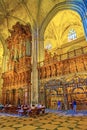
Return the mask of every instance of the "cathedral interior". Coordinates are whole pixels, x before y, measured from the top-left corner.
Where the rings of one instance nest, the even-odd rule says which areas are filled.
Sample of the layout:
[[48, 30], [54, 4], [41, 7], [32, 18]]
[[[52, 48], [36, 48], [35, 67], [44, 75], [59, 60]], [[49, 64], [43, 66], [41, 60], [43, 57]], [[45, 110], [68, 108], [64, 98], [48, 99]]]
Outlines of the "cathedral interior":
[[70, 109], [70, 104], [75, 98], [77, 102], [77, 109], [80, 110], [87, 109], [87, 0], [27, 0], [0, 0], [0, 103], [5, 104], [10, 103], [13, 105], [17, 105], [18, 103], [23, 104], [35, 104], [39, 103], [44, 104], [47, 108], [56, 109], [56, 104], [58, 100], [64, 103], [65, 109]]
[[[87, 0], [0, 0], [0, 125], [0, 130], [64, 130], [87, 130]], [[42, 104], [43, 106], [40, 110], [39, 114], [35, 113], [35, 110], [38, 110], [35, 106], [33, 113], [31, 107], [29, 106]], [[75, 99], [76, 103], [76, 111], [73, 112], [72, 103]], [[60, 110], [57, 109], [58, 101], [63, 104]], [[29, 116], [27, 112], [31, 112], [31, 115], [35, 115], [33, 117]], [[23, 109], [27, 105], [30, 109]], [[1, 109], [2, 105], [4, 109]], [[19, 110], [19, 105], [21, 106]]]

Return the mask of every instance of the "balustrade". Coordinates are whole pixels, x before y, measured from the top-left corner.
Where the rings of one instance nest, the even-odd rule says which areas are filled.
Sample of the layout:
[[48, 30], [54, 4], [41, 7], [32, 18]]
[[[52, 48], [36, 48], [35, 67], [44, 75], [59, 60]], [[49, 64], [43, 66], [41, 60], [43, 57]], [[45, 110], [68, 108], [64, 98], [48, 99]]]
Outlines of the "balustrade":
[[[67, 53], [60, 55], [60, 56], [56, 54], [54, 54], [53, 58], [51, 54], [50, 53], [51, 62], [49, 62], [49, 59], [47, 63], [47, 56], [46, 59], [44, 61], [39, 63], [39, 71], [38, 71], [40, 75], [40, 79], [49, 78], [53, 76], [57, 76], [64, 75], [66, 74], [79, 72], [87, 70], [87, 50], [86, 52], [87, 46]], [[41, 68], [40, 66], [41, 64]]]

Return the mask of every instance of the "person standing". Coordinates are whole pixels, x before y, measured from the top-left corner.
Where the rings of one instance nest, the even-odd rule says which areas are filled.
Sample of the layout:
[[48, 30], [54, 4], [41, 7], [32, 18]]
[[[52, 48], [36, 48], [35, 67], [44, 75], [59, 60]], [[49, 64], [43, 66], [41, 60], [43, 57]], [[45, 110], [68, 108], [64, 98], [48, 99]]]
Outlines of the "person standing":
[[76, 110], [77, 104], [75, 99], [74, 98], [73, 105], [73, 111], [76, 112]]
[[57, 110], [61, 110], [61, 102], [60, 99], [57, 103]]

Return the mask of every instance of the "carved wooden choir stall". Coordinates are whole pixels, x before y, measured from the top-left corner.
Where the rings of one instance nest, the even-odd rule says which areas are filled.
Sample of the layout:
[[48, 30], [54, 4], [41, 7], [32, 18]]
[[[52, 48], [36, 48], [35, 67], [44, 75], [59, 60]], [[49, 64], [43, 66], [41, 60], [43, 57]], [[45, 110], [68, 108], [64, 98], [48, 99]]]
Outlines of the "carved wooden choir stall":
[[[48, 53], [50, 52], [46, 50], [45, 53], [45, 58], [43, 62], [39, 63], [40, 68], [39, 66], [38, 70], [40, 77], [40, 88], [39, 86], [40, 91], [39, 95], [41, 100], [40, 102], [44, 102], [45, 103], [47, 107], [55, 109], [57, 109], [57, 101], [59, 100], [68, 108], [66, 109], [70, 109], [70, 105], [68, 104], [72, 103], [72, 102], [75, 98], [77, 101], [78, 106], [77, 109], [87, 109], [87, 46], [85, 46], [67, 53], [59, 55], [56, 54], [56, 53], [52, 55], [52, 54]], [[77, 75], [77, 80], [75, 79], [76, 77], [75, 75]]]

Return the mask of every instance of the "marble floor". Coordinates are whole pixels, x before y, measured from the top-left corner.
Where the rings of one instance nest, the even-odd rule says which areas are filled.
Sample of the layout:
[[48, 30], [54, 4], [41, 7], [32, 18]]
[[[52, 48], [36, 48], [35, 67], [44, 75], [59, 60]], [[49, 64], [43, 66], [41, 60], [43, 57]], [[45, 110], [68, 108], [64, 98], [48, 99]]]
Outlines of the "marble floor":
[[78, 113], [71, 115], [69, 114], [71, 113], [57, 112], [58, 111], [52, 112], [54, 111], [50, 112], [50, 111], [45, 114], [46, 115], [41, 115], [37, 117], [33, 118], [29, 117], [21, 117], [14, 115], [4, 114], [0, 113], [0, 130], [87, 130], [87, 115]]

